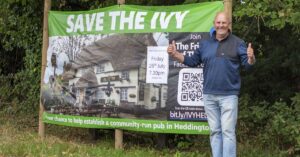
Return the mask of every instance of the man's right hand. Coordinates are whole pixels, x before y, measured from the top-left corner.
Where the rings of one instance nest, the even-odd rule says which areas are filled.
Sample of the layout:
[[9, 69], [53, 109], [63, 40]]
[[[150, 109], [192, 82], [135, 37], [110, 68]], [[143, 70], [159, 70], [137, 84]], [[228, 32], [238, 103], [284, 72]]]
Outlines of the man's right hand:
[[176, 45], [174, 40], [173, 40], [171, 45], [170, 43], [167, 50], [168, 54], [172, 57], [175, 57], [176, 52], [177, 53], [176, 49]]
[[172, 44], [169, 44], [167, 51], [169, 55], [179, 62], [182, 63], [183, 63], [184, 59], [184, 58], [183, 54], [178, 52], [176, 49], [176, 44], [174, 40], [173, 39]]

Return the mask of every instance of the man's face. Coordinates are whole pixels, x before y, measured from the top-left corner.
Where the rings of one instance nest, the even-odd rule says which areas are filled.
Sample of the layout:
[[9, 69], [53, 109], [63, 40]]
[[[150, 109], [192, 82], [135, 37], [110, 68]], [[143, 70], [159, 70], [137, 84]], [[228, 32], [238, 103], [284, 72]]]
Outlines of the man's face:
[[228, 19], [225, 14], [221, 13], [222, 14], [217, 15], [214, 22], [214, 26], [216, 31], [216, 35], [219, 36], [223, 36], [227, 35], [229, 28], [229, 23]]

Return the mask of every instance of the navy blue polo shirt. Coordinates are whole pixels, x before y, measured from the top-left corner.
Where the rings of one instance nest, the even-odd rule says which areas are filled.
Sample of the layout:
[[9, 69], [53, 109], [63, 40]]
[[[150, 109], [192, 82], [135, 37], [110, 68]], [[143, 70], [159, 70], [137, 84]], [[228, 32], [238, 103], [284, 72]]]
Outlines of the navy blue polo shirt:
[[241, 81], [239, 71], [241, 65], [247, 69], [252, 66], [248, 63], [247, 48], [245, 42], [236, 36], [230, 33], [224, 40], [218, 41], [215, 37], [215, 33], [210, 39], [201, 41], [199, 44], [199, 48], [196, 50], [192, 56], [184, 56], [184, 64], [191, 67], [194, 67], [202, 63], [204, 64], [203, 71], [204, 76], [203, 93], [205, 94], [228, 95], [238, 95], [240, 90], [241, 85]]

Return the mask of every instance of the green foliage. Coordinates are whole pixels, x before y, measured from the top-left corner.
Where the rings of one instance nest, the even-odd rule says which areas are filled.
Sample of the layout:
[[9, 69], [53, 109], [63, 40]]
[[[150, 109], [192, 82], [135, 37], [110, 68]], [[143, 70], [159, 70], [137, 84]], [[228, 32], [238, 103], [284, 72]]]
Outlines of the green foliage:
[[237, 7], [236, 5], [235, 15], [241, 18], [242, 17], [253, 17], [256, 22], [257, 26], [263, 25], [267, 27], [272, 28], [278, 30], [282, 29], [287, 25], [292, 25], [295, 30], [295, 31], [299, 33], [300, 23], [299, 19], [300, 17], [300, 12], [299, 10], [300, 6], [300, 2], [297, 0], [283, 0], [279, 1], [261, 0], [244, 0], [242, 4], [238, 5], [241, 3], [236, 3]]
[[116, 1], [114, 0], [95, 1], [84, 0], [54, 0], [56, 1], [51, 1], [52, 3], [51, 8], [52, 10], [69, 11], [74, 11], [85, 10], [101, 8], [106, 7], [113, 5], [116, 5]]
[[272, 1], [266, 0], [262, 1], [256, 0], [244, 0], [243, 3], [235, 2], [233, 10], [233, 32], [248, 42], [252, 42], [255, 52], [257, 61], [255, 67], [250, 72], [242, 72], [243, 78], [242, 93], [246, 93], [253, 97], [255, 97], [256, 101], [269, 101], [271, 106], [276, 101], [282, 100], [288, 103], [290, 102], [289, 98], [293, 96], [295, 93], [300, 91], [300, 72], [299, 68], [300, 64], [299, 41], [299, 20], [294, 19], [298, 17], [300, 5], [299, 1], [295, 0]]
[[300, 122], [299, 124], [300, 116], [300, 112], [299, 108], [300, 104], [300, 92], [290, 99], [292, 100], [291, 104], [281, 101], [275, 102], [271, 105], [266, 102], [261, 102], [257, 103], [252, 101], [248, 95], [242, 96], [240, 104], [239, 129], [239, 141], [245, 141], [250, 138], [252, 139], [254, 143], [259, 143], [263, 145], [267, 145], [273, 147], [275, 146], [282, 150], [285, 150], [285, 154], [292, 155], [299, 151], [300, 145]]
[[2, 79], [0, 84], [1, 88], [0, 93], [0, 103], [5, 104], [7, 108], [4, 111], [11, 113], [35, 113], [38, 111], [39, 97], [40, 69], [41, 62], [42, 24], [42, 11], [43, 1], [29, 0], [6, 0], [1, 2], [0, 7], [0, 45], [0, 75]]
[[41, 39], [41, 25], [42, 19], [40, 18], [43, 14], [39, 6], [43, 6], [43, 1], [30, 0], [22, 1], [17, 1], [10, 0], [12, 1], [2, 1], [0, 8], [1, 18], [0, 22], [1, 44], [3, 49], [7, 51], [11, 51], [15, 53], [18, 51], [35, 50], [40, 47]]
[[286, 103], [284, 102], [275, 102], [271, 109], [273, 112], [271, 114], [269, 123], [266, 125], [267, 133], [272, 136], [274, 141], [275, 139], [277, 144], [278, 143], [281, 148], [289, 148], [295, 146], [297, 136], [299, 136], [299, 131], [300, 127], [299, 122], [297, 119], [298, 115], [296, 114], [300, 112], [293, 109], [295, 107], [288, 107]]
[[[299, 132], [300, 128], [299, 123], [299, 117], [300, 113], [298, 108], [299, 104], [299, 96], [293, 97], [300, 90], [299, 81], [299, 62], [300, 58], [299, 49], [299, 34], [295, 31], [297, 26], [291, 26], [289, 22], [283, 28], [279, 27], [275, 28], [268, 25], [263, 25], [259, 24], [256, 18], [247, 16], [241, 19], [235, 19], [242, 24], [235, 25], [234, 30], [236, 31], [247, 40], [254, 43], [256, 54], [257, 62], [254, 68], [249, 72], [243, 72], [242, 96], [240, 106], [238, 134], [239, 141], [247, 141], [251, 138], [251, 145], [261, 145], [261, 147], [277, 147], [285, 152], [280, 156], [291, 156], [299, 152]], [[246, 14], [248, 12], [244, 10]]]

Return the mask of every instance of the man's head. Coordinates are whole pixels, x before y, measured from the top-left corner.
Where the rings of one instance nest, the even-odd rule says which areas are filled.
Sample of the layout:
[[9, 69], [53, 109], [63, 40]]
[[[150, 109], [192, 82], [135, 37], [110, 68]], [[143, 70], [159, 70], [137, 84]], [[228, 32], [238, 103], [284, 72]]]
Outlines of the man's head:
[[229, 27], [231, 23], [231, 22], [228, 16], [225, 12], [220, 12], [216, 14], [214, 21], [214, 27], [216, 31], [216, 37], [218, 38], [222, 38], [226, 37], [229, 31]]

